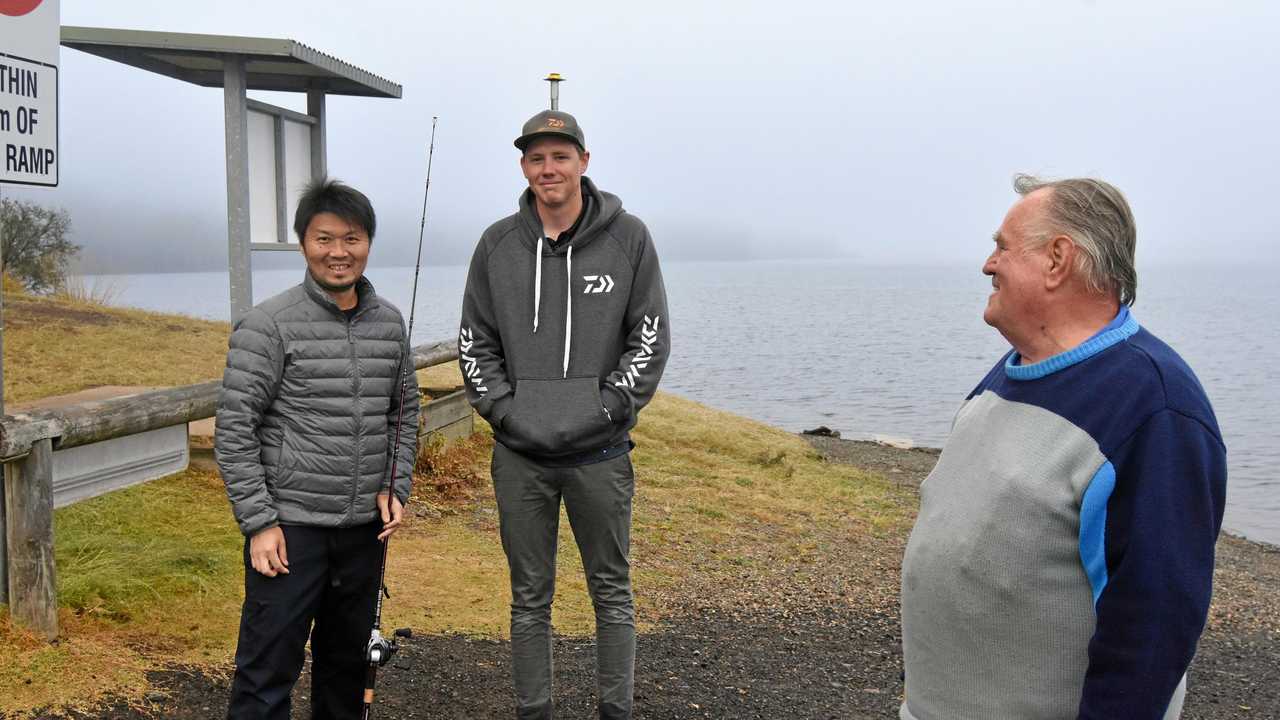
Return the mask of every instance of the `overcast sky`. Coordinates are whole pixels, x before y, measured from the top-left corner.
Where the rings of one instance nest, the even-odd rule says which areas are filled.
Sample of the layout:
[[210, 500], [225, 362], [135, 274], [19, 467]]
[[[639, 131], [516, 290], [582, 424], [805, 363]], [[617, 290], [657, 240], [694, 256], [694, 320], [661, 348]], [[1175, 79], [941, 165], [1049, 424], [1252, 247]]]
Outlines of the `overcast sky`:
[[[547, 106], [546, 72], [564, 74], [561, 107], [579, 117], [593, 155], [589, 175], [649, 224], [665, 260], [852, 257], [870, 262], [982, 262], [994, 230], [1013, 199], [1009, 178], [1017, 171], [1105, 177], [1127, 193], [1139, 222], [1139, 262], [1276, 261], [1280, 256], [1280, 203], [1275, 200], [1280, 144], [1280, 3], [1271, 2], [775, 2], [520, 3], [320, 0], [185, 2], [62, 0], [63, 24], [284, 38], [301, 42], [403, 85], [403, 100], [332, 97], [329, 104], [329, 172], [368, 192], [380, 217], [374, 264], [410, 264], [417, 235], [430, 117], [440, 116], [428, 225], [427, 261], [464, 263], [484, 227], [513, 210], [523, 183], [512, 142], [525, 118]], [[61, 188], [4, 191], [69, 209], [88, 273], [223, 269], [227, 266], [222, 93], [63, 48], [60, 60]], [[302, 110], [304, 97], [281, 94], [262, 99]], [[254, 253], [255, 268], [297, 261]]]

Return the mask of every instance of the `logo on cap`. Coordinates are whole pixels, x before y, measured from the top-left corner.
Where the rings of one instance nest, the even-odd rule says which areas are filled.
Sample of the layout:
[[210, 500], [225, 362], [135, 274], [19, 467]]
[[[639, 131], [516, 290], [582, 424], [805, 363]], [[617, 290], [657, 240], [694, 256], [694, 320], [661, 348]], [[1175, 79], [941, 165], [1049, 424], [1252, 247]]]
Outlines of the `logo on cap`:
[[565, 126], [565, 122], [561, 119], [557, 118], [549, 118], [546, 123], [548, 128], [562, 128]]

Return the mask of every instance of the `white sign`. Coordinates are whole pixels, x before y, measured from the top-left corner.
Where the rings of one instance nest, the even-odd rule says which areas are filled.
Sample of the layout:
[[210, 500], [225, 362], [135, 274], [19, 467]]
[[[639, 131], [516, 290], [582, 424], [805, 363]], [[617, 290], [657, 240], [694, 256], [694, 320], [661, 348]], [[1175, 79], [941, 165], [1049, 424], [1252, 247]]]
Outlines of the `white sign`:
[[0, 183], [57, 186], [59, 177], [58, 112], [58, 67], [60, 43], [60, 0], [0, 0]]
[[249, 155], [250, 219], [250, 240], [257, 250], [268, 244], [297, 244], [297, 239], [292, 230], [294, 217], [299, 199], [312, 178], [310, 147], [313, 127], [290, 117], [272, 113], [269, 109], [249, 109], [247, 116], [247, 138]]

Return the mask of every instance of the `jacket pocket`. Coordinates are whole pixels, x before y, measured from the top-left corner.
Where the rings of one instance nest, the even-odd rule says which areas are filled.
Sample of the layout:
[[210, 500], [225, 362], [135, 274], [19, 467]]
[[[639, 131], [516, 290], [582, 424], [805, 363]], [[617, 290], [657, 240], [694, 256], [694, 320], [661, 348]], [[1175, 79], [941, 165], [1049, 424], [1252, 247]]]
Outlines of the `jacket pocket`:
[[558, 379], [518, 379], [511, 410], [503, 421], [499, 440], [512, 449], [544, 455], [561, 455], [591, 450], [601, 446], [611, 438], [615, 429], [604, 409], [600, 395], [599, 380], [595, 377]]
[[297, 462], [297, 455], [294, 449], [293, 433], [287, 421], [283, 428], [274, 484], [276, 488], [285, 488], [289, 487]]

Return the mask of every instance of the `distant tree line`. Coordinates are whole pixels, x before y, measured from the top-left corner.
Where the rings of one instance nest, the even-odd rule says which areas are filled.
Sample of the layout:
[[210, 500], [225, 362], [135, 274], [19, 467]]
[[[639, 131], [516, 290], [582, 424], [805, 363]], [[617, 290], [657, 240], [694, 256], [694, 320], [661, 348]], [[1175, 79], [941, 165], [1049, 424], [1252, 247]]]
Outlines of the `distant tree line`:
[[71, 223], [69, 214], [63, 209], [46, 208], [28, 201], [12, 199], [0, 199], [0, 235], [3, 241], [2, 274], [20, 282], [27, 290], [37, 293], [53, 292], [64, 284], [71, 260], [78, 254], [80, 247], [68, 239]]

